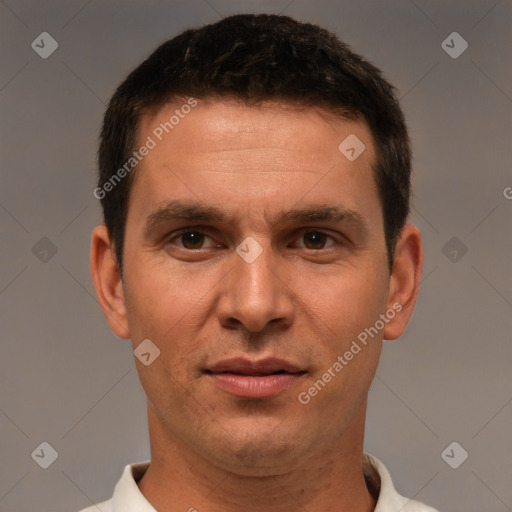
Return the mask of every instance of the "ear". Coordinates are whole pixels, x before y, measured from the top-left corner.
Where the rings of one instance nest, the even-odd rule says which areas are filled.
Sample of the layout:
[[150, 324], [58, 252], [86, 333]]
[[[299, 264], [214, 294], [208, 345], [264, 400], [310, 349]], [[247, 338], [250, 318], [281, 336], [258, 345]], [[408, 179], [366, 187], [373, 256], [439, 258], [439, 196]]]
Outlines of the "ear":
[[416, 226], [406, 224], [401, 232], [395, 248], [393, 265], [390, 280], [388, 299], [388, 309], [396, 312], [395, 316], [386, 325], [383, 335], [384, 339], [391, 340], [398, 338], [403, 334], [414, 309], [419, 291], [423, 261], [423, 252], [420, 232]]
[[112, 330], [118, 337], [126, 339], [130, 338], [130, 334], [127, 322], [125, 300], [122, 279], [115, 257], [114, 246], [110, 238], [107, 228], [103, 225], [99, 225], [93, 231], [91, 243], [90, 264], [91, 272], [94, 284], [99, 301], [104, 314]]

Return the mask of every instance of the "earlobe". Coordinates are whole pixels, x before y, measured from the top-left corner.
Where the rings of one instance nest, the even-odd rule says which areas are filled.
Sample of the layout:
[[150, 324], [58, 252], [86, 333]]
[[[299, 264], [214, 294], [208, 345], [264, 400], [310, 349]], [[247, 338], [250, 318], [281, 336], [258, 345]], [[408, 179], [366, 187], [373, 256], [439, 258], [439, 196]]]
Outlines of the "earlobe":
[[423, 261], [423, 253], [420, 233], [417, 227], [412, 225], [405, 225], [395, 246], [393, 267], [390, 278], [388, 301], [388, 308], [396, 309], [397, 313], [391, 321], [387, 324], [383, 334], [384, 339], [392, 340], [401, 336], [404, 332], [415, 306], [419, 291]]
[[106, 226], [100, 225], [93, 230], [91, 242], [90, 265], [91, 273], [98, 298], [104, 314], [112, 330], [118, 337], [126, 339], [130, 338], [130, 334], [127, 321], [125, 300], [122, 280], [115, 257], [114, 248]]

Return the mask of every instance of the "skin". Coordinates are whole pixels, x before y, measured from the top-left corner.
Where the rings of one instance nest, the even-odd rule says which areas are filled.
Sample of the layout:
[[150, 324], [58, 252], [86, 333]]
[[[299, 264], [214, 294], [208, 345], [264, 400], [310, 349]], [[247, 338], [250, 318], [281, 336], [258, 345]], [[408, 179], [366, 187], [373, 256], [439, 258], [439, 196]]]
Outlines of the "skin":
[[[145, 497], [160, 512], [186, 511], [194, 507], [200, 512], [263, 511], [337, 511], [366, 512], [374, 510], [376, 500], [367, 489], [362, 470], [364, 427], [368, 391], [378, 364], [383, 338], [394, 339], [402, 335], [416, 302], [422, 266], [422, 251], [419, 230], [411, 225], [404, 226], [396, 247], [393, 268], [389, 274], [383, 226], [383, 215], [372, 170], [376, 155], [371, 133], [364, 121], [343, 119], [320, 109], [303, 109], [273, 102], [252, 108], [230, 100], [203, 100], [139, 163], [131, 194], [126, 226], [123, 280], [116, 265], [112, 243], [105, 226], [97, 226], [92, 235], [91, 268], [96, 290], [106, 318], [117, 337], [131, 338], [134, 348], [149, 337], [162, 354], [148, 367], [136, 359], [137, 368], [147, 399], [152, 464], [138, 485]], [[236, 398], [218, 389], [202, 369], [220, 360], [240, 356], [256, 360], [269, 356], [286, 359], [306, 372], [292, 387], [272, 398], [257, 400]], [[297, 401], [298, 394], [309, 389], [349, 348], [352, 341], [397, 302], [403, 308], [306, 406]], [[230, 218], [224, 221], [167, 220], [145, 233], [146, 220], [151, 213], [175, 199], [218, 207]], [[341, 221], [275, 222], [281, 212], [316, 205], [339, 207], [354, 213], [362, 222]], [[140, 146], [156, 126], [167, 120], [182, 103], [174, 103], [141, 118], [138, 141]], [[353, 163], [338, 151], [338, 144], [354, 133], [367, 148]], [[262, 247], [262, 254], [249, 264], [235, 250], [250, 235]], [[178, 230], [185, 228], [203, 234], [182, 237]]]

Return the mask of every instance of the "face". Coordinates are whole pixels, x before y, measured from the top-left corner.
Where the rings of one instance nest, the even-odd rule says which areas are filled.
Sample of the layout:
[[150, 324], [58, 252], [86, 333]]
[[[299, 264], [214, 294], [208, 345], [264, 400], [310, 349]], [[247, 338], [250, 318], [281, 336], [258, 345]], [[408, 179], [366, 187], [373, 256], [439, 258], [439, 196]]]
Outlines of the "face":
[[[175, 124], [168, 134], [157, 127], [168, 121], [180, 104], [172, 104], [141, 120], [137, 148], [152, 139], [155, 145], [138, 165], [130, 197], [125, 236], [123, 300], [126, 308], [126, 329], [135, 349], [146, 338], [159, 348], [160, 354], [148, 367], [136, 360], [139, 375], [147, 397], [150, 420], [165, 439], [186, 446], [220, 466], [245, 468], [250, 475], [258, 465], [287, 466], [311, 454], [327, 450], [362, 431], [368, 389], [377, 367], [383, 335], [397, 320], [386, 313], [392, 306], [382, 212], [372, 168], [376, 156], [371, 134], [365, 122], [340, 119], [324, 111], [273, 104], [255, 107], [211, 100], [201, 101]], [[355, 135], [366, 147], [355, 160], [350, 160], [337, 148], [346, 137]], [[373, 326], [374, 330], [363, 345], [361, 333]]]

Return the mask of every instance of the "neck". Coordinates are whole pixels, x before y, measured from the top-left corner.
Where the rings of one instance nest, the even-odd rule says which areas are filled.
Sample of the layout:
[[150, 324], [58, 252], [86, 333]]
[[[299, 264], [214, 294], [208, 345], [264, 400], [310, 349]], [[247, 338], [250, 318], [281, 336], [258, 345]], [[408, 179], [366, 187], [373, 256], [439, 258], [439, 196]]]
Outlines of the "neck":
[[138, 484], [140, 491], [158, 512], [238, 512], [242, 510], [249, 512], [308, 512], [332, 511], [373, 512], [377, 500], [369, 490], [363, 474], [363, 451], [362, 447], [365, 410], [354, 421], [354, 425], [339, 443], [287, 466], [260, 468], [253, 474], [248, 475], [234, 468], [229, 469], [208, 461], [178, 440], [171, 439], [154, 413], [148, 408], [148, 420], [151, 443], [151, 465]]

